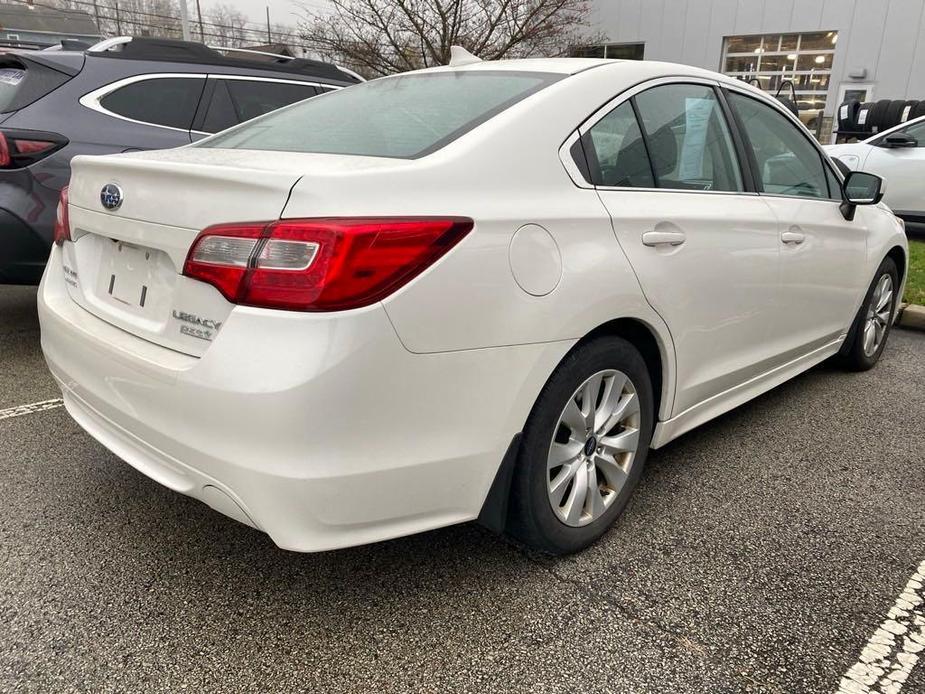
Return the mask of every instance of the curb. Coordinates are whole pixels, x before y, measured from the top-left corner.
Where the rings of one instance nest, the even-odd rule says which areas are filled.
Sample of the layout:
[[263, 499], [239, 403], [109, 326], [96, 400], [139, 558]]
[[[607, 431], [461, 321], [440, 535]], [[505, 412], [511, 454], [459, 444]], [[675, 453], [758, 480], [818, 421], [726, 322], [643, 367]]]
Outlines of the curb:
[[897, 324], [905, 328], [925, 331], [925, 306], [914, 304], [902, 304], [899, 309], [899, 313], [897, 317]]

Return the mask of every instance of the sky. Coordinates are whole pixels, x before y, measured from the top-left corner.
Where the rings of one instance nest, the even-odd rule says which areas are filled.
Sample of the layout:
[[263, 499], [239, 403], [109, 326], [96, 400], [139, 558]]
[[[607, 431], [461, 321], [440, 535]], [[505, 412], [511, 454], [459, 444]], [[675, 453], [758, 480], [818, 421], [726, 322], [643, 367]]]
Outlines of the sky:
[[[217, 4], [227, 4], [233, 6], [248, 17], [252, 22], [266, 24], [266, 7], [269, 6], [271, 24], [279, 23], [294, 26], [298, 23], [298, 18], [302, 11], [301, 5], [309, 6], [313, 8], [320, 9], [325, 6], [325, 0], [223, 0], [200, 0], [203, 12]], [[195, 0], [187, 0], [191, 16], [195, 15]]]

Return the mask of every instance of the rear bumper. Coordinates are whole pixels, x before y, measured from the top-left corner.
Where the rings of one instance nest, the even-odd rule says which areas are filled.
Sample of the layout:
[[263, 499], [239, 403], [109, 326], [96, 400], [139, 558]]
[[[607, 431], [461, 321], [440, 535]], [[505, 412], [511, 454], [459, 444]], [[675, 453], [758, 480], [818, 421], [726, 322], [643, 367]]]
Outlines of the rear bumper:
[[520, 430], [544, 381], [572, 343], [558, 343], [415, 356], [402, 347], [381, 306], [339, 314], [297, 314], [236, 307], [203, 357], [189, 357], [138, 339], [94, 317], [71, 301], [64, 287], [58, 248], [54, 249], [38, 295], [43, 350], [73, 418], [102, 444], [152, 479], [268, 533], [279, 546], [303, 552], [368, 543], [476, 518], [512, 436]]

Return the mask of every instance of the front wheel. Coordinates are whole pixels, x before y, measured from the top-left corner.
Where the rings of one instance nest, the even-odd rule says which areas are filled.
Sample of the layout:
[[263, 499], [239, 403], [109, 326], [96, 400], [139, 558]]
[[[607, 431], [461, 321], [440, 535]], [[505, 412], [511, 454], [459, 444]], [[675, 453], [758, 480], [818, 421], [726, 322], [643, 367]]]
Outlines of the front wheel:
[[512, 487], [512, 532], [528, 545], [555, 555], [581, 550], [601, 536], [623, 510], [641, 474], [651, 438], [654, 414], [651, 381], [643, 358], [631, 343], [619, 338], [605, 336], [580, 345], [560, 364], [542, 391], [525, 426]]
[[899, 287], [897, 267], [893, 259], [888, 257], [883, 260], [865, 297], [865, 301], [857, 315], [839, 355], [842, 364], [850, 370], [863, 371], [872, 368], [878, 361], [885, 347], [892, 324], [892, 319], [897, 298], [896, 293]]

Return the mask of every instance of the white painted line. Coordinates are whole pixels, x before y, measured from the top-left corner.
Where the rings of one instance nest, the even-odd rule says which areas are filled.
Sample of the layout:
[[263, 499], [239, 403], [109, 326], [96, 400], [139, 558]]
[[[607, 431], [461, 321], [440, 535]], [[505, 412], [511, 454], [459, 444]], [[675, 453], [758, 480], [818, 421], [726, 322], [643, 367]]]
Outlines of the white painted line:
[[925, 655], [925, 568], [925, 560], [918, 568], [889, 612], [886, 619], [875, 632], [862, 651], [859, 661], [851, 667], [841, 681], [837, 694], [898, 694], [919, 659]]
[[17, 417], [58, 408], [63, 406], [63, 400], [59, 398], [14, 407], [0, 410], [0, 420], [8, 418]]

